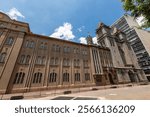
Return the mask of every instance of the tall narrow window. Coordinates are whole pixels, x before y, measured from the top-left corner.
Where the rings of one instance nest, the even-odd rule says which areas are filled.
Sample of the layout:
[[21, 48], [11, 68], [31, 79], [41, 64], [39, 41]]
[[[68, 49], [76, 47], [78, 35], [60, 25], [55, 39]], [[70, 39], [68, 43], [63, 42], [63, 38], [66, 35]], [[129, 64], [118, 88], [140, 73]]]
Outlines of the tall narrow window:
[[76, 67], [77, 66], [76, 59], [74, 59], [74, 66]]
[[43, 56], [42, 59], [41, 64], [43, 64], [44, 66], [46, 58]]
[[90, 74], [89, 73], [85, 73], [85, 81], [89, 81], [90, 79]]
[[76, 53], [76, 48], [75, 49], [74, 47], [73, 52]]
[[63, 65], [66, 66], [67, 66], [67, 61], [65, 57], [63, 60]]
[[26, 64], [29, 64], [30, 59], [30, 55], [27, 55], [26, 60]]
[[58, 65], [59, 63], [59, 62], [58, 58], [55, 58], [55, 65]]
[[88, 60], [83, 60], [84, 66], [84, 67], [88, 67]]
[[50, 61], [50, 65], [54, 65], [55, 63], [55, 59], [52, 57]]
[[56, 47], [56, 52], [60, 52], [60, 48], [58, 44]]
[[24, 80], [25, 74], [26, 73], [20, 72], [18, 73], [16, 73], [15, 78], [13, 84], [22, 84]]
[[56, 45], [54, 43], [52, 46], [52, 51], [54, 51], [55, 53], [56, 49]]
[[70, 48], [68, 46], [67, 48], [67, 52], [69, 53], [70, 52]]
[[44, 43], [44, 48], [42, 48], [46, 50], [47, 48], [47, 43]]
[[39, 48], [41, 49], [44, 49], [44, 43], [42, 41]]
[[4, 63], [6, 58], [6, 53], [5, 52], [1, 54], [0, 55], [0, 63]]
[[32, 83], [41, 83], [42, 79], [42, 73], [38, 72], [34, 74], [34, 77]]
[[21, 55], [20, 62], [21, 64], [25, 64], [26, 59], [25, 61], [25, 55]]
[[79, 83], [80, 79], [80, 73], [75, 73], [75, 81], [78, 81]]
[[5, 44], [8, 45], [12, 45], [14, 40], [13, 37], [8, 37], [6, 40]]
[[80, 66], [80, 60], [78, 58], [77, 62], [77, 66]]
[[63, 82], [69, 82], [69, 73], [63, 73]]
[[30, 48], [34, 48], [35, 44], [34, 40], [33, 42], [32, 40], [30, 43]]
[[40, 65], [41, 63], [42, 65], [42, 60], [41, 56], [38, 56], [37, 59], [36, 63]]
[[29, 43], [28, 39], [25, 43], [25, 47], [28, 48], [29, 44]]
[[64, 53], [67, 53], [67, 48], [68, 47], [64, 46]]
[[51, 83], [56, 82], [57, 78], [57, 74], [54, 72], [52, 73], [50, 73], [49, 79], [49, 83]]
[[76, 53], [78, 54], [80, 52], [78, 48], [76, 48]]
[[70, 60], [69, 59], [65, 60], [67, 61], [67, 66], [71, 65], [70, 64]]
[[126, 61], [125, 54], [123, 50], [120, 46], [118, 46], [121, 57], [124, 64], [126, 65]]

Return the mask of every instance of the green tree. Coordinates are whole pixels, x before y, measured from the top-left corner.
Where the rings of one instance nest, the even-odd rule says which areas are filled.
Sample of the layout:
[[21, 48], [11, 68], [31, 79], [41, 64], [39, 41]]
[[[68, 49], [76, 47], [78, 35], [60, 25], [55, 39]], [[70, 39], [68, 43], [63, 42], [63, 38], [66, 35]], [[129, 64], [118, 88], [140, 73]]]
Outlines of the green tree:
[[142, 16], [146, 19], [144, 19], [144, 25], [143, 23], [142, 27], [147, 28], [149, 28], [150, 26], [150, 0], [121, 0], [123, 3], [123, 7], [125, 11], [128, 11], [132, 13], [130, 14], [136, 18]]

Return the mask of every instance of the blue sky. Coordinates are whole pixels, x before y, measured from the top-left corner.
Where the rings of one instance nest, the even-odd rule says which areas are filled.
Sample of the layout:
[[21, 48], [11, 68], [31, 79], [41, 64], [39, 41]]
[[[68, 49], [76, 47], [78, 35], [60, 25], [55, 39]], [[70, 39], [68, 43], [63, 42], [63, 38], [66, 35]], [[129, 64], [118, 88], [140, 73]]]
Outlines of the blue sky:
[[[67, 38], [67, 40], [71, 40], [73, 41], [80, 42], [79, 38], [83, 38], [88, 35], [88, 31], [94, 38], [95, 36], [95, 30], [99, 22], [103, 22], [108, 25], [110, 25], [116, 20], [124, 14], [124, 12], [122, 8], [121, 0], [41, 0], [43, 1], [35, 0], [0, 0], [0, 10], [10, 15], [17, 20], [29, 23], [31, 31], [37, 34], [41, 34], [49, 36], [57, 36], [61, 38]], [[15, 12], [18, 12], [15, 14], [11, 14]], [[12, 16], [15, 15], [16, 17]]]

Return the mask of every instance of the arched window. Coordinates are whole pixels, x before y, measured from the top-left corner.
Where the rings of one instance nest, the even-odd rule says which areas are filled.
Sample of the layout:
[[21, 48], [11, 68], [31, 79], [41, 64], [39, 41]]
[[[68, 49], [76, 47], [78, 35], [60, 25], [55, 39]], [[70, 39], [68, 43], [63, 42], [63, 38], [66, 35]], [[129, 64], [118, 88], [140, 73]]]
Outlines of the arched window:
[[76, 53], [76, 48], [75, 49], [74, 47], [73, 52]]
[[84, 63], [84, 67], [88, 67], [88, 60], [84, 60], [83, 63]]
[[4, 63], [6, 58], [6, 53], [5, 52], [1, 54], [0, 55], [0, 63]]
[[75, 73], [75, 81], [78, 81], [79, 83], [80, 79], [80, 73]]
[[59, 62], [58, 58], [55, 58], [55, 65], [58, 65], [59, 64], [58, 60]]
[[56, 51], [59, 52], [60, 52], [60, 48], [58, 44], [56, 47]]
[[57, 74], [54, 72], [52, 73], [50, 73], [49, 79], [49, 83], [51, 83], [56, 82], [57, 78]]
[[67, 60], [67, 66], [71, 65], [70, 64], [70, 60], [68, 58]]
[[89, 81], [90, 79], [90, 74], [89, 73], [85, 73], [85, 81]]
[[69, 82], [69, 73], [63, 73], [63, 82]]
[[50, 63], [52, 65], [56, 64], [55, 63], [55, 61], [54, 57], [52, 57]]
[[77, 66], [80, 66], [80, 60], [78, 58], [77, 62]]
[[43, 64], [44, 66], [46, 58], [43, 56], [42, 59], [41, 64]]
[[29, 43], [28, 39], [25, 43], [25, 47], [28, 48], [29, 44]]
[[63, 60], [63, 65], [66, 66], [67, 66], [67, 61], [65, 57]]
[[78, 54], [79, 53], [79, 49], [77, 47], [76, 49], [76, 53]]
[[68, 46], [67, 48], [67, 52], [69, 53], [70, 52], [70, 48]]
[[34, 74], [34, 77], [32, 83], [41, 83], [42, 79], [42, 73], [38, 72]]
[[52, 51], [54, 51], [55, 53], [56, 49], [56, 45], [54, 43], [52, 46]]
[[44, 43], [44, 48], [42, 49], [47, 49], [47, 43]]
[[37, 59], [36, 64], [40, 64], [38, 65], [42, 64], [42, 60], [41, 56], [38, 56]]
[[42, 41], [39, 48], [42, 49], [44, 48], [44, 43]]
[[26, 60], [26, 64], [29, 64], [30, 59], [30, 55], [27, 55]]
[[77, 66], [76, 61], [76, 59], [74, 59], [74, 66], [76, 67]]
[[18, 72], [17, 74], [16, 72], [15, 78], [13, 84], [22, 84], [24, 80], [25, 75], [26, 74], [22, 72]]
[[21, 64], [25, 64], [26, 59], [25, 61], [25, 55], [21, 55], [20, 62]]
[[67, 47], [65, 45], [64, 47], [64, 53], [67, 53], [68, 51]]
[[14, 40], [13, 37], [8, 37], [6, 40], [5, 44], [8, 45], [12, 45]]
[[31, 40], [29, 48], [34, 48], [35, 44], [35, 43], [36, 42], [32, 41]]

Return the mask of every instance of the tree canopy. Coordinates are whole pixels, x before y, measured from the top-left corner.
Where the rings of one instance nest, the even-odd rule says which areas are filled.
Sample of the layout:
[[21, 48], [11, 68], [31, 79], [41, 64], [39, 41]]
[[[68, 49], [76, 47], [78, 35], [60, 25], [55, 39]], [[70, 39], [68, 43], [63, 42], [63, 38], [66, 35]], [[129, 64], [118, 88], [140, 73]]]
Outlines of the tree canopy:
[[130, 14], [136, 18], [142, 16], [145, 18], [144, 21], [143, 25], [142, 26], [142, 27], [147, 28], [149, 28], [150, 26], [150, 0], [121, 0], [123, 3], [123, 7], [125, 11], [128, 11], [132, 13]]

